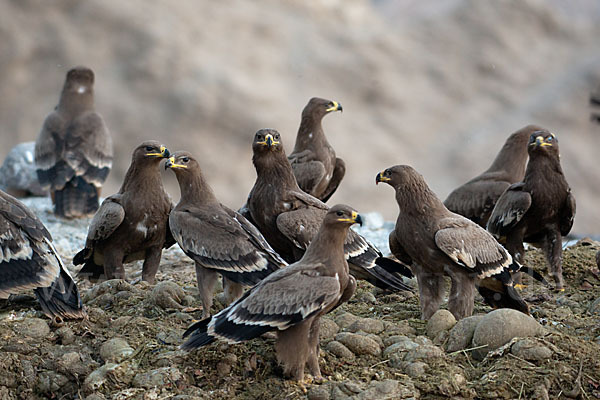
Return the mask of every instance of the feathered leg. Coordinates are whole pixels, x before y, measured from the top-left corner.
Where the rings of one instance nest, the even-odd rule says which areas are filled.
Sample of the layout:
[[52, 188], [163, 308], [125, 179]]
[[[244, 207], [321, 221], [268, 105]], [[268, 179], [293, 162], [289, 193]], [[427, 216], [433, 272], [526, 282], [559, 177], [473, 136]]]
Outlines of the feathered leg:
[[319, 382], [323, 380], [320, 370], [318, 356], [319, 358], [319, 338], [320, 318], [315, 318], [312, 323], [310, 327], [308, 339], [308, 351], [309, 349], [307, 364], [310, 372], [314, 379]]
[[474, 280], [471, 276], [461, 271], [454, 271], [450, 270], [449, 273], [451, 280], [451, 286], [448, 304], [448, 309], [454, 316], [458, 320], [472, 315], [474, 304], [474, 289], [475, 285]]
[[416, 276], [418, 281], [421, 312], [422, 312], [421, 317], [424, 320], [428, 320], [439, 308], [443, 300], [443, 276], [438, 274], [431, 274], [417, 269]]
[[308, 338], [312, 320], [306, 320], [278, 333], [278, 338], [275, 347], [278, 361], [283, 367], [285, 376], [297, 381], [302, 382], [304, 378], [304, 370], [310, 349], [309, 347]]
[[227, 304], [231, 304], [231, 303], [239, 298], [243, 293], [243, 285], [240, 284], [223, 277], [223, 282], [225, 297]]
[[107, 280], [114, 279], [126, 279], [125, 271], [123, 264], [123, 252], [117, 249], [104, 249], [104, 273]]
[[145, 259], [143, 264], [142, 273], [142, 280], [143, 280], [151, 284], [155, 284], [155, 276], [159, 268], [162, 251], [162, 247], [156, 246], [157, 247], [152, 247], [146, 250]]
[[543, 249], [549, 264], [549, 271], [554, 280], [556, 285], [556, 289], [560, 290], [564, 290], [564, 282], [562, 274], [562, 236], [556, 229], [548, 233], [543, 243]]
[[211, 314], [210, 311], [212, 306], [214, 289], [218, 278], [218, 274], [216, 271], [208, 269], [196, 262], [195, 262], [199, 296], [202, 302], [203, 310], [202, 319], [208, 318]]

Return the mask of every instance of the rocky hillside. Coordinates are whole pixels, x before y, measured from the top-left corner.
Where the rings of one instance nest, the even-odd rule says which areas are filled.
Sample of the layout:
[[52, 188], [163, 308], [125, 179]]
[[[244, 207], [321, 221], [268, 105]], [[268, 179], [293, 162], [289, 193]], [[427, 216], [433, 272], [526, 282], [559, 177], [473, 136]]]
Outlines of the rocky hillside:
[[[104, 193], [116, 191], [127, 167], [131, 149], [145, 138], [158, 138], [174, 150], [186, 147], [198, 155], [219, 197], [232, 208], [242, 204], [255, 178], [249, 147], [253, 133], [262, 126], [280, 129], [287, 149], [292, 148], [302, 106], [314, 95], [339, 100], [345, 113], [328, 116], [324, 124], [329, 140], [348, 164], [347, 178], [331, 202], [348, 202], [362, 211], [381, 211], [389, 221], [397, 211], [390, 191], [374, 187], [374, 174], [384, 167], [407, 162], [421, 171], [437, 193], [444, 198], [451, 189], [486, 168], [508, 134], [526, 124], [535, 123], [548, 127], [560, 138], [563, 166], [579, 202], [574, 231], [580, 234], [598, 233], [600, 214], [596, 212], [600, 173], [596, 158], [599, 127], [590, 124], [587, 96], [600, 80], [600, 7], [595, 0], [562, 1], [506, 0], [490, 2], [455, 0], [442, 4], [403, 0], [325, 0], [309, 2], [281, 1], [158, 2], [105, 0], [40, 2], [27, 0], [4, 2], [0, 16], [0, 93], [0, 134], [2, 138], [1, 159], [17, 142], [35, 139], [45, 116], [56, 103], [65, 73], [72, 65], [85, 64], [96, 70], [96, 104], [116, 139], [116, 163]], [[174, 199], [179, 196], [172, 175], [166, 174]]]

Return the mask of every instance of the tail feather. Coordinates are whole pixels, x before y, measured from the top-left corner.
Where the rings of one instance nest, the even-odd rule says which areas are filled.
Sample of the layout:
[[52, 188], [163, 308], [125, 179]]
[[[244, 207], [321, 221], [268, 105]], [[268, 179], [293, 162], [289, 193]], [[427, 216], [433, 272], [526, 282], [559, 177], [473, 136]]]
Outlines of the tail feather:
[[34, 289], [34, 292], [41, 306], [44, 313], [50, 318], [57, 317], [68, 319], [81, 319], [86, 317], [86, 313], [83, 306], [77, 286], [71, 277], [61, 264], [61, 270], [59, 275], [55, 281], [48, 287]]
[[88, 215], [97, 211], [99, 204], [98, 192], [95, 186], [87, 182], [81, 177], [75, 177], [65, 185], [62, 190], [56, 190], [54, 193], [55, 209], [55, 213], [60, 216], [68, 218], [74, 218]]
[[183, 338], [190, 337], [180, 347], [181, 349], [186, 350], [191, 350], [202, 346], [207, 345], [215, 341], [216, 339], [207, 333], [207, 328], [211, 318], [209, 317], [195, 323], [190, 326], [183, 334]]
[[83, 279], [86, 279], [93, 283], [100, 281], [104, 275], [104, 267], [95, 263], [92, 249], [85, 248], [74, 256], [73, 261], [73, 265], [79, 265], [83, 264], [83, 267], [78, 271], [77, 276]]
[[479, 282], [477, 288], [487, 304], [494, 308], [509, 308], [517, 310], [529, 315], [529, 308], [527, 304], [513, 286], [513, 282], [508, 270], [504, 270], [500, 273], [484, 279]]
[[375, 260], [377, 265], [381, 266], [383, 268], [387, 271], [393, 274], [400, 273], [401, 275], [410, 279], [414, 277], [414, 275], [409, 267], [403, 263], [386, 257], [380, 257]]

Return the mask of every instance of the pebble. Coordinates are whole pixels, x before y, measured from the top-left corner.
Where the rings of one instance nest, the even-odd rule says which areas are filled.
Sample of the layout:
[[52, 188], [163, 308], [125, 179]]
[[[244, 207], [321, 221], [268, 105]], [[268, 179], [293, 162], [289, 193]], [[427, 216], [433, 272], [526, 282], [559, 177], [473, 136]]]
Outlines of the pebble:
[[350, 350], [357, 355], [372, 355], [377, 356], [381, 355], [381, 348], [378, 343], [374, 340], [368, 337], [354, 333], [347, 332], [343, 332], [336, 335], [335, 339], [346, 346]]
[[228, 376], [231, 372], [232, 368], [237, 362], [237, 356], [234, 354], [229, 353], [219, 362], [217, 364], [216, 368], [219, 375], [219, 376], [223, 377]]
[[552, 350], [545, 346], [539, 343], [535, 339], [526, 338], [518, 341], [511, 346], [511, 353], [516, 356], [526, 360], [533, 361], [542, 361], [551, 358], [553, 354]]
[[183, 308], [183, 302], [186, 295], [182, 287], [171, 281], [164, 281], [157, 284], [153, 289], [150, 295], [151, 300], [158, 306], [164, 309], [175, 309], [179, 310]]
[[398, 340], [389, 346], [384, 350], [383, 354], [386, 358], [392, 354], [407, 352], [414, 349], [420, 346], [407, 337], [405, 336], [397, 336]]
[[544, 328], [530, 316], [512, 309], [497, 309], [485, 315], [478, 324], [473, 335], [472, 347], [487, 346], [482, 348], [476, 349], [472, 353], [474, 358], [480, 360], [484, 358], [488, 351], [494, 350], [505, 344], [515, 337], [527, 337], [538, 336], [544, 333]]
[[69, 379], [65, 376], [61, 374], [54, 371], [43, 371], [37, 374], [37, 383], [36, 388], [38, 392], [45, 393], [49, 393], [58, 392], [60, 389], [62, 387], [69, 382]]
[[419, 397], [418, 391], [410, 381], [406, 382], [400, 382], [396, 380], [387, 379], [382, 381], [372, 381], [366, 389], [353, 398], [357, 400], [386, 399], [409, 399]]
[[76, 377], [82, 376], [81, 377], [85, 376], [98, 366], [96, 362], [91, 361], [88, 356], [85, 360], [82, 360], [82, 356], [77, 352], [69, 352], [64, 354], [57, 362], [57, 369], [62, 373]]
[[69, 345], [74, 343], [76, 338], [73, 332], [69, 327], [65, 326], [63, 326], [56, 330], [56, 332], [55, 332], [58, 336], [62, 345]]
[[457, 322], [454, 316], [448, 310], [440, 309], [433, 314], [427, 323], [426, 327], [427, 337], [433, 339], [437, 337], [441, 332], [450, 330]]
[[424, 375], [428, 366], [426, 363], [419, 361], [415, 362], [411, 362], [407, 364], [403, 369], [405, 373], [411, 377], [418, 377]]
[[470, 346], [476, 326], [483, 319], [484, 315], [477, 315], [464, 318], [458, 321], [454, 327], [450, 330], [448, 340], [446, 344], [446, 350], [449, 352], [454, 352], [460, 350], [466, 349]]
[[95, 370], [87, 376], [83, 383], [83, 388], [86, 393], [95, 392], [99, 390], [105, 383], [107, 379], [107, 373], [117, 368], [119, 365], [112, 363], [107, 363]]
[[334, 320], [337, 325], [342, 329], [346, 328], [360, 318], [348, 312], [342, 314], [337, 316]]
[[182, 333], [183, 335], [183, 330], [171, 330], [164, 332], [164, 331], [157, 333], [156, 337], [159, 342], [159, 343], [164, 344], [177, 345], [181, 343]]
[[100, 284], [95, 285], [90, 289], [85, 292], [83, 296], [83, 300], [85, 303], [90, 302], [100, 296], [106, 293], [116, 294], [121, 291], [127, 291], [138, 294], [142, 291], [124, 280], [118, 279], [112, 279], [100, 283]]
[[377, 300], [375, 296], [372, 292], [368, 291], [364, 291], [359, 294], [356, 298], [356, 300], [363, 303], [370, 304], [376, 304]]
[[346, 346], [336, 340], [332, 340], [326, 345], [325, 349], [332, 354], [339, 358], [344, 360], [351, 361], [355, 359], [355, 356], [353, 352], [349, 350]]
[[442, 358], [445, 354], [443, 350], [439, 347], [434, 345], [421, 345], [417, 347], [407, 352], [407, 353], [404, 357], [404, 361], [411, 362], [418, 360], [429, 360], [437, 358]]
[[185, 381], [186, 379], [184, 375], [175, 367], [164, 367], [137, 374], [133, 379], [133, 387], [142, 387], [148, 389], [158, 386], [164, 386], [169, 384], [173, 385], [180, 381]]
[[329, 318], [321, 318], [320, 321], [319, 332], [319, 336], [320, 340], [327, 340], [332, 338], [338, 333], [340, 329], [338, 325], [334, 321]]
[[20, 321], [14, 325], [14, 330], [18, 335], [25, 336], [36, 339], [41, 339], [48, 338], [50, 332], [50, 328], [48, 324], [45, 320], [38, 318], [27, 318], [21, 321]]
[[308, 400], [329, 400], [331, 397], [331, 392], [330, 385], [322, 385], [320, 386], [314, 386], [308, 391], [307, 396]]
[[106, 362], [120, 362], [132, 354], [133, 354], [134, 350], [127, 342], [125, 339], [119, 338], [113, 338], [103, 343], [100, 349], [100, 355], [102, 359]]
[[408, 321], [401, 321], [397, 323], [388, 322], [384, 320], [385, 332], [390, 335], [395, 335], [416, 336], [416, 329], [409, 325]]
[[366, 333], [378, 334], [384, 331], [384, 325], [382, 321], [377, 319], [369, 318], [360, 318], [354, 322], [346, 328], [347, 331], [357, 333], [355, 332], [362, 331]]

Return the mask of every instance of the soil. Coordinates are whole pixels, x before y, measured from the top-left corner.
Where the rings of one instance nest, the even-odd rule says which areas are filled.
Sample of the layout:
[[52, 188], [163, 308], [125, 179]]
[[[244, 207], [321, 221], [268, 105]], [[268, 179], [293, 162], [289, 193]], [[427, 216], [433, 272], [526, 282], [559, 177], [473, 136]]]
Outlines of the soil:
[[[298, 385], [283, 379], [275, 358], [272, 337], [264, 337], [239, 345], [216, 343], [189, 353], [178, 349], [183, 332], [190, 323], [201, 316], [193, 264], [176, 246], [164, 252], [156, 286], [139, 281], [141, 266], [138, 262], [127, 266], [128, 281], [110, 281], [95, 285], [85, 282], [78, 283], [90, 318], [83, 321], [53, 321], [44, 317], [32, 294], [20, 295], [0, 303], [0, 399], [18, 399], [200, 399], [343, 398], [369, 398], [365, 390], [378, 382], [397, 381], [405, 391], [388, 397], [432, 399], [448, 397], [489, 399], [546, 398], [600, 398], [600, 274], [595, 259], [600, 243], [589, 240], [581, 240], [564, 250], [564, 275], [568, 287], [560, 294], [536, 282], [529, 282], [522, 294], [530, 303], [533, 317], [547, 328], [547, 335], [533, 340], [551, 350], [551, 357], [538, 361], [526, 360], [504, 350], [479, 362], [472, 358], [469, 350], [424, 357], [424, 373], [410, 375], [397, 365], [385, 350], [345, 357], [333, 355], [328, 346], [338, 331], [351, 330], [350, 323], [358, 318], [377, 320], [374, 333], [368, 334], [383, 350], [400, 334], [418, 343], [433, 344], [425, 338], [426, 323], [420, 320], [418, 298], [415, 294], [383, 292], [361, 281], [353, 298], [326, 318], [321, 333], [321, 369], [326, 380], [323, 384]], [[526, 255], [527, 263], [539, 271], [545, 271], [545, 260], [538, 249], [529, 249]], [[491, 310], [478, 298], [474, 313], [485, 313]], [[216, 294], [215, 311], [222, 308], [221, 295]], [[105, 344], [116, 337], [124, 340]], [[66, 261], [71, 254], [61, 254]], [[443, 348], [443, 338], [436, 343]]]

